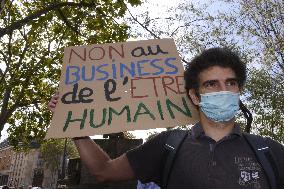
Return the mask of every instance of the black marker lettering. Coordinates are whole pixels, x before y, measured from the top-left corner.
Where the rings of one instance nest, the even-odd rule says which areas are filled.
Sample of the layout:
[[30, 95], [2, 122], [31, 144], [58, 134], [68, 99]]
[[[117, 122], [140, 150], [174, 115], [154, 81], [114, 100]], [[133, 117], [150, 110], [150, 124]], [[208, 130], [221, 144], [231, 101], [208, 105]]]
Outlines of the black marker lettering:
[[[108, 79], [104, 84], [104, 88], [106, 100], [109, 101], [117, 101], [121, 99], [121, 97], [112, 98], [110, 95], [114, 93], [116, 90], [116, 85], [117, 85], [115, 81], [116, 80], [110, 79]], [[111, 90], [110, 88], [110, 83], [112, 86]]]
[[[78, 83], [77, 83], [73, 85], [73, 89], [72, 92], [68, 92], [63, 95], [61, 99], [61, 102], [64, 104], [68, 104], [85, 103], [89, 103], [93, 101], [93, 99], [86, 99], [86, 97], [88, 97], [92, 95], [93, 94], [93, 90], [87, 87], [84, 88], [79, 91], [78, 99], [76, 99], [78, 91]], [[69, 96], [72, 95], [71, 98], [71, 100], [67, 100], [68, 95]], [[88, 91], [88, 94], [84, 94], [84, 91]]]

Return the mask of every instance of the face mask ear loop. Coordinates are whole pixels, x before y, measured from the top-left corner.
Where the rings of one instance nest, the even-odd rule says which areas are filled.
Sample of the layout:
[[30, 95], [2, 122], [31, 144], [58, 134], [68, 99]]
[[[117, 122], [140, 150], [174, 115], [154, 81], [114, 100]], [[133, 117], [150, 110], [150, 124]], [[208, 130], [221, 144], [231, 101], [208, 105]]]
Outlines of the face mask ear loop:
[[242, 102], [240, 99], [240, 103], [239, 103], [241, 111], [243, 112], [245, 119], [246, 117], [247, 123], [245, 128], [245, 132], [250, 133], [251, 128], [251, 124], [253, 120], [253, 117], [251, 113], [247, 108]]

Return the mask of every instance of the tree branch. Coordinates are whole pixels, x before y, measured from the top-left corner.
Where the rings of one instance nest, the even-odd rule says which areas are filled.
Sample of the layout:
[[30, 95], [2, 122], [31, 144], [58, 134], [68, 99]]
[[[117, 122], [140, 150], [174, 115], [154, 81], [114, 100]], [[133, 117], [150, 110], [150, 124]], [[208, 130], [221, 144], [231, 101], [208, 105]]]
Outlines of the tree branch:
[[[8, 119], [10, 118], [13, 113], [17, 108], [26, 106], [30, 104], [35, 104], [41, 102], [38, 100], [34, 100], [30, 103], [24, 102], [23, 98], [24, 96], [25, 89], [26, 89], [29, 83], [31, 75], [31, 73], [35, 73], [34, 72], [37, 68], [37, 66], [35, 66], [34, 69], [30, 70], [30, 74], [28, 74], [28, 77], [27, 77], [22, 85], [22, 89], [15, 103], [9, 108], [8, 107], [8, 103], [11, 93], [11, 89], [5, 92], [3, 101], [3, 105], [1, 109], [0, 120], [0, 129], [3, 130], [3, 128]], [[40, 65], [44, 59], [45, 55], [43, 55], [41, 60], [36, 64], [39, 65]]]
[[10, 97], [11, 93], [11, 89], [10, 88], [6, 88], [3, 99], [3, 103], [1, 109], [1, 111], [0, 116], [1, 118], [4, 113], [5, 112], [6, 112], [8, 105], [8, 104]]
[[[128, 8], [127, 6], [127, 9], [129, 13], [135, 22], [136, 22], [143, 28], [150, 33], [153, 37], [157, 39], [162, 39], [147, 27], [140, 22], [139, 22], [137, 18], [135, 18]], [[186, 63], [190, 63], [184, 59], [184, 58], [181, 58], [182, 61]]]
[[180, 29], [181, 28], [185, 27], [189, 27], [191, 23], [192, 24], [194, 22], [199, 21], [203, 21], [206, 19], [202, 18], [200, 19], [196, 19], [189, 22], [182, 26], [178, 26], [171, 34], [170, 37], [172, 37], [176, 31]]
[[39, 100], [33, 100], [32, 102], [28, 103], [18, 103], [17, 108], [21, 107], [25, 107], [29, 105], [36, 105], [38, 110], [39, 110], [38, 107], [38, 103], [42, 102]]
[[[21, 64], [22, 65], [23, 60], [27, 51], [29, 47], [29, 43], [27, 37], [27, 35], [22, 33], [20, 30], [20, 33], [23, 37], [26, 43], [25, 44], [24, 48], [22, 52], [19, 56], [19, 61], [14, 65], [13, 66], [14, 68], [18, 68]], [[9, 56], [12, 56], [11, 47], [10, 48], [10, 43], [9, 41], [9, 46], [8, 50], [9, 52]], [[14, 76], [11, 71], [11, 79], [12, 77], [11, 81], [14, 77]], [[24, 71], [21, 75], [25, 74]], [[11, 60], [11, 57], [9, 57], [9, 60]], [[7, 68], [7, 72], [9, 69], [11, 68]]]
[[60, 16], [62, 20], [66, 25], [68, 27], [77, 34], [81, 36], [84, 36], [77, 30], [78, 29], [73, 26], [72, 25], [65, 16], [61, 10], [61, 9], [56, 10], [58, 11]]
[[0, 28], [0, 38], [7, 34], [8, 34], [15, 30], [20, 28], [31, 21], [32, 20], [41, 16], [51, 11], [64, 7], [94, 7], [95, 4], [93, 3], [88, 3], [82, 2], [78, 3], [70, 2], [62, 2], [60, 3], [55, 3], [48, 6], [44, 8], [33, 13], [26, 17], [21, 20], [15, 22], [5, 28]]
[[63, 32], [61, 32], [62, 34], [59, 40], [58, 41], [57, 46], [55, 52], [58, 52], [61, 47], [60, 46], [62, 43], [64, 37], [66, 33], [67, 29], [65, 28]]
[[[10, 111], [11, 109], [12, 108], [8, 109], [8, 104], [11, 94], [11, 88], [7, 88], [9, 89], [6, 89], [5, 94], [4, 92], [3, 103], [1, 108], [0, 117], [0, 127], [1, 131], [3, 130], [4, 126], [8, 119], [12, 114]], [[1, 138], [1, 134], [0, 132], [0, 136]]]
[[21, 54], [20, 53], [20, 58], [18, 62], [19, 62], [18, 65], [21, 65], [25, 56], [26, 53], [29, 47], [29, 44], [27, 39], [26, 36], [24, 37], [25, 41], [26, 41], [25, 46]]
[[3, 51], [0, 51], [0, 52], [4, 58], [6, 65], [5, 71], [4, 72], [1, 76], [0, 83], [1, 83], [1, 85], [4, 80], [6, 85], [5, 77], [10, 68], [11, 59], [12, 59], [11, 44], [11, 40], [12, 38], [10, 34], [9, 38], [8, 49], [8, 58]]
[[7, 57], [3, 51], [1, 50], [0, 49], [0, 54], [2, 54], [5, 64], [6, 63], [6, 67], [4, 72], [3, 73], [1, 69], [0, 72], [1, 70], [0, 77], [0, 82], [2, 86], [2, 83], [5, 79], [5, 77], [8, 71], [9, 67], [9, 65], [7, 63], [8, 62]]
[[5, 5], [6, 1], [7, 0], [2, 0], [1, 3], [0, 12], [0, 16], [4, 10]]
[[151, 34], [154, 38], [159, 39], [161, 38], [154, 33], [154, 32], [149, 29], [144, 25], [140, 22], [139, 22], [137, 18], [133, 16], [133, 15], [128, 8], [127, 6], [127, 9], [129, 13], [135, 22], [137, 22], [140, 26]]

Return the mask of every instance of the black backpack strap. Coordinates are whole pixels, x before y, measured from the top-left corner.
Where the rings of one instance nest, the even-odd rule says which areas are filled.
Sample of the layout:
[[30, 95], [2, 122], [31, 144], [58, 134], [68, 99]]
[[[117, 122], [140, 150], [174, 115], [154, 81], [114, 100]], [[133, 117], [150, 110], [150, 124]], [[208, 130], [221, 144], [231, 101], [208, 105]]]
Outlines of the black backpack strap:
[[273, 152], [272, 154], [270, 148], [267, 144], [264, 137], [259, 136], [246, 133], [243, 133], [243, 135], [246, 140], [250, 146], [253, 150], [257, 158], [257, 159], [261, 165], [268, 179], [270, 186], [271, 189], [277, 189], [277, 182], [278, 172], [277, 167], [275, 162], [275, 158], [273, 156]]
[[178, 152], [179, 148], [184, 140], [188, 134], [188, 131], [186, 130], [172, 130], [174, 131], [170, 131], [170, 133], [168, 137], [164, 146], [166, 153], [165, 166], [164, 166], [162, 182], [161, 187], [162, 185], [162, 189], [166, 189], [167, 187], [168, 181], [171, 171], [175, 158], [176, 153]]

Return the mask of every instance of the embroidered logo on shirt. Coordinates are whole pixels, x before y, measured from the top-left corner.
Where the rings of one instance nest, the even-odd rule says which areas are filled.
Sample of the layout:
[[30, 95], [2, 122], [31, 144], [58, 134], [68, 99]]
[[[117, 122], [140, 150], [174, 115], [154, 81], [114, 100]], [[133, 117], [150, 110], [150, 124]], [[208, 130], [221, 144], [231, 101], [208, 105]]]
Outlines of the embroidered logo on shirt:
[[235, 164], [237, 165], [240, 172], [239, 180], [238, 181], [239, 185], [247, 187], [247, 186], [251, 186], [256, 189], [260, 189], [261, 188], [260, 181], [260, 177], [261, 167], [259, 163], [255, 162], [254, 161], [251, 157], [235, 157]]

